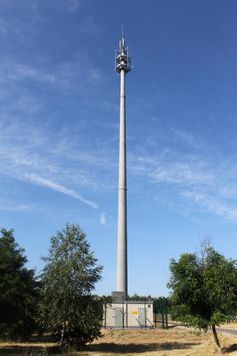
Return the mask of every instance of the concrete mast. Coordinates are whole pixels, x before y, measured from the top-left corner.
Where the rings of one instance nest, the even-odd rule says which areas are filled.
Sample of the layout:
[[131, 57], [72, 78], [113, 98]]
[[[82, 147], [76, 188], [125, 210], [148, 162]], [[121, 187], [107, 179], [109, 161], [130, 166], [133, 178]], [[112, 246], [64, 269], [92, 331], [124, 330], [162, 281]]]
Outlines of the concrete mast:
[[126, 87], [125, 83], [126, 75], [131, 69], [131, 63], [127, 47], [126, 47], [123, 35], [119, 45], [119, 49], [116, 53], [116, 70], [120, 75], [120, 120], [119, 143], [119, 172], [118, 215], [118, 225], [117, 248], [117, 292], [122, 293], [125, 300], [127, 299], [128, 288], [127, 269], [127, 189], [126, 166]]

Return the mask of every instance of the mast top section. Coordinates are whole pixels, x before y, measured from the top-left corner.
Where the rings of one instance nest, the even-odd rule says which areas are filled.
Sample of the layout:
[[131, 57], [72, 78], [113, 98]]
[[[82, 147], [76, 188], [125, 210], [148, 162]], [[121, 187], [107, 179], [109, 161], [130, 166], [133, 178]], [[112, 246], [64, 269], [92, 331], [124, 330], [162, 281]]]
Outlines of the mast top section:
[[127, 73], [130, 71], [131, 71], [131, 58], [129, 54], [128, 47], [126, 47], [125, 40], [122, 34], [122, 37], [120, 41], [119, 42], [119, 50], [116, 50], [115, 59], [115, 67], [117, 72], [120, 73], [122, 69], [123, 70]]

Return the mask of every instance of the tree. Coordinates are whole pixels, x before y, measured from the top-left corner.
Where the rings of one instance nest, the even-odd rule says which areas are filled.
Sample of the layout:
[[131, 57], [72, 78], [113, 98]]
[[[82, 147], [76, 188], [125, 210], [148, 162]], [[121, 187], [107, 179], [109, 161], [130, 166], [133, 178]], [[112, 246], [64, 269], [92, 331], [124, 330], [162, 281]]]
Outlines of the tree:
[[153, 310], [155, 314], [162, 313], [168, 313], [168, 308], [170, 303], [170, 299], [167, 297], [157, 297], [159, 298], [154, 298], [153, 303]]
[[0, 336], [12, 339], [26, 339], [29, 337], [36, 327], [35, 314], [36, 316], [39, 291], [38, 284], [36, 280], [34, 270], [28, 270], [25, 266], [27, 259], [22, 248], [17, 244], [13, 235], [13, 230], [1, 229], [0, 236]]
[[152, 296], [150, 295], [147, 296], [139, 295], [136, 293], [130, 296], [128, 296], [128, 300], [137, 301], [148, 301], [153, 300]]
[[44, 323], [51, 332], [60, 340], [61, 346], [74, 345], [78, 348], [83, 346], [87, 343], [100, 336], [101, 308], [101, 304], [98, 299], [94, 298], [91, 293], [95, 286], [95, 283], [101, 279], [102, 266], [97, 265], [97, 260], [91, 250], [85, 234], [78, 225], [73, 225], [67, 224], [66, 228], [51, 237], [51, 243], [48, 257], [44, 258], [46, 264], [43, 270], [42, 277], [42, 290]]
[[218, 350], [221, 351], [220, 343], [217, 335], [216, 328], [221, 323], [232, 320], [236, 317], [237, 309], [237, 268], [236, 261], [229, 259], [229, 260], [209, 246], [206, 246], [202, 249], [201, 254], [192, 254], [188, 253], [181, 255], [177, 262], [172, 258], [170, 265], [171, 277], [167, 287], [172, 289], [171, 299], [172, 305], [171, 313], [173, 318], [207, 331], [209, 326], [211, 326], [213, 334]]

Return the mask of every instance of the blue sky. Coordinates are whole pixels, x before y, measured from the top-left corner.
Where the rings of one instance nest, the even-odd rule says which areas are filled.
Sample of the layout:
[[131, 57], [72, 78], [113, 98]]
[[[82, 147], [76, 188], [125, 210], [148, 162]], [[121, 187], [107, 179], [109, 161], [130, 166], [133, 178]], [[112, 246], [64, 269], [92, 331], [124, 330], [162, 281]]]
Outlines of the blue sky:
[[123, 24], [127, 43], [130, 48], [134, 69], [127, 77], [127, 121], [129, 293], [150, 294], [156, 296], [169, 294], [166, 286], [169, 276], [169, 261], [184, 252], [197, 251], [202, 240], [208, 235], [215, 248], [227, 257], [236, 258], [237, 244], [237, 155], [236, 124], [237, 102], [237, 25], [236, 18], [237, 4], [235, 0], [151, 0], [147, 1], [133, 0], [42, 0], [0, 0], [0, 192], [0, 227], [14, 228], [16, 240], [25, 250], [31, 267], [42, 268], [41, 256], [47, 255], [50, 236], [65, 226], [66, 222], [78, 224], [83, 228], [100, 263], [104, 266], [103, 279], [97, 286], [96, 293], [109, 294], [115, 289], [116, 262], [118, 158], [119, 78], [114, 69], [114, 52], [118, 45]]

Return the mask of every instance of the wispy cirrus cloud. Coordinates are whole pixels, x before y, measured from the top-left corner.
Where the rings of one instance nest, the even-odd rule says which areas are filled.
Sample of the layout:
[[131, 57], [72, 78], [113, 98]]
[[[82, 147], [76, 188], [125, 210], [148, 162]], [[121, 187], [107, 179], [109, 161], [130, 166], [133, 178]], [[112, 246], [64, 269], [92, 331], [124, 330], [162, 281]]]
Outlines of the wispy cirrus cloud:
[[195, 137], [191, 134], [190, 133], [180, 129], [174, 128], [173, 129], [172, 127], [171, 132], [173, 135], [173, 140], [178, 142], [190, 148], [198, 151], [202, 151], [207, 149], [211, 149], [207, 147], [209, 146], [199, 137]]
[[190, 154], [186, 156], [180, 155], [176, 152], [175, 156], [171, 150], [165, 151], [152, 156], [147, 155], [141, 156], [130, 156], [129, 160], [132, 173], [145, 175], [152, 181], [158, 183], [166, 183], [184, 185], [193, 185], [197, 184], [210, 185], [214, 181], [214, 176], [208, 163], [194, 155], [192, 157]]
[[85, 198], [81, 195], [72, 189], [70, 189], [58, 183], [45, 178], [41, 177], [34, 173], [30, 173], [32, 174], [27, 174], [23, 175], [23, 178], [30, 182], [38, 184], [54, 190], [59, 192], [70, 196], [81, 201], [83, 203], [90, 206], [95, 209], [99, 208], [98, 207], [96, 203]]
[[[20, 0], [16, 3], [15, 1], [8, 1], [0, 0], [1, 11], [0, 16], [0, 35], [3, 40], [13, 39], [17, 39], [21, 43], [24, 41], [31, 41], [38, 32], [40, 27], [37, 26], [42, 25], [43, 18], [40, 14], [39, 9], [39, 0]], [[27, 16], [27, 21], [24, 20], [23, 15]], [[14, 15], [17, 14], [17, 16]]]
[[215, 214], [231, 220], [237, 221], [237, 206], [233, 206], [233, 204], [223, 202], [220, 198], [216, 198], [204, 193], [195, 191], [183, 191], [180, 196], [190, 199], [198, 205], [205, 210]]
[[[101, 78], [100, 70], [91, 64], [87, 54], [81, 49], [70, 61], [54, 61], [48, 56], [35, 61], [29, 61], [17, 60], [18, 56], [12, 57], [2, 56], [0, 60], [0, 99], [1, 105], [0, 114], [1, 118], [0, 125], [0, 156], [1, 174], [19, 180], [23, 180], [33, 184], [44, 186], [72, 197], [93, 208], [97, 209], [99, 205], [92, 200], [85, 197], [88, 193], [82, 194], [77, 191], [88, 186], [96, 188], [97, 180], [91, 173], [90, 168], [98, 162], [101, 167], [106, 166], [96, 150], [92, 152], [82, 148], [75, 142], [82, 141], [83, 133], [78, 134], [76, 138], [72, 133], [73, 129], [69, 123], [67, 132], [63, 134], [63, 128], [50, 127], [51, 120], [49, 112], [45, 108], [46, 97], [53, 101], [65, 101], [65, 94], [79, 93], [91, 88]], [[73, 12], [79, 8], [81, 2], [77, 0], [62, 0], [53, 2], [62, 7], [64, 11]], [[40, 21], [40, 4], [39, 0], [33, 0], [29, 10], [34, 12], [35, 20]], [[9, 31], [13, 18], [2, 20], [0, 15], [0, 31]]]
[[[56, 18], [63, 14], [66, 16], [74, 18], [75, 14], [81, 20], [77, 22], [77, 33], [90, 34], [98, 35], [99, 30], [94, 17], [95, 16], [83, 12], [83, 0], [51, 0], [47, 2], [43, 2], [40, 0], [17, 0], [19, 2], [0, 0], [1, 11], [0, 16], [0, 35], [2, 39], [6, 39], [9, 37], [16, 39], [21, 42], [26, 41], [29, 43], [33, 43], [42, 32], [42, 26], [46, 27], [51, 25], [51, 18], [46, 14], [53, 12]], [[18, 16], [14, 16], [17, 12]], [[26, 17], [28, 21], [24, 21]]]
[[0, 205], [0, 210], [9, 211], [27, 211], [25, 212], [37, 210], [32, 204], [23, 204], [25, 203], [20, 204], [16, 202], [11, 202], [7, 201], [3, 202], [1, 200]]
[[74, 12], [78, 10], [81, 4], [81, 0], [64, 0], [66, 8], [68, 12]]
[[[82, 1], [80, 0], [50, 0], [52, 1], [48, 2], [46, 6], [52, 8], [56, 11], [60, 12], [73, 13], [77, 11], [81, 6]], [[37, 0], [33, 0], [35, 1]]]
[[[158, 154], [151, 155], [145, 151], [144, 155], [130, 156], [129, 159], [130, 171], [135, 176], [142, 176], [152, 184], [157, 184], [159, 195], [163, 196], [162, 201], [166, 203], [168, 207], [182, 206], [182, 202], [192, 202], [194, 207], [198, 207], [200, 212], [208, 212], [226, 219], [237, 221], [237, 186], [236, 182], [237, 170], [236, 157], [232, 154], [225, 156], [215, 148], [206, 142], [195, 137], [191, 134], [180, 130], [172, 129], [172, 134], [170, 137], [170, 144], [165, 148], [157, 147]], [[182, 141], [181, 149], [171, 145], [175, 140]]]
[[[70, 196], [95, 209], [98, 209], [98, 204], [82, 195], [76, 190], [67, 187], [67, 184], [75, 184], [75, 176], [78, 176], [78, 180], [83, 186], [91, 183], [85, 178], [78, 168], [74, 173], [74, 167], [67, 164], [66, 168], [63, 161], [62, 152], [56, 157], [55, 153], [51, 154], [51, 147], [54, 146], [54, 142], [50, 142], [50, 138], [42, 129], [25, 125], [15, 121], [11, 123], [1, 122], [0, 127], [0, 156], [1, 174], [20, 180], [28, 182], [32, 184], [37, 184]], [[57, 181], [57, 177], [60, 177], [62, 183]], [[69, 178], [72, 176], [74, 179]]]
[[0, 60], [0, 84], [7, 86], [6, 91], [8, 87], [11, 91], [14, 83], [14, 92], [17, 92], [18, 88], [22, 90], [22, 85], [26, 93], [28, 86], [26, 85], [33, 81], [38, 85], [47, 86], [48, 88], [57, 89], [67, 93], [70, 90], [76, 89], [78, 90], [87, 85], [93, 84], [101, 79], [101, 74], [99, 69], [91, 65], [86, 55], [77, 54], [74, 60], [67, 62], [63, 62], [56, 64], [47, 63], [47, 67], [41, 64], [33, 65], [28, 63], [24, 63]]
[[162, 164], [153, 171], [149, 173], [149, 177], [155, 182], [177, 184], [186, 185], [205, 184], [211, 184], [213, 180], [213, 176], [211, 172], [207, 173], [198, 167], [192, 164], [184, 162], [173, 162], [164, 164], [162, 161]]
[[[111, 173], [111, 165], [114, 171], [115, 165], [105, 148], [94, 144], [93, 147], [85, 145], [86, 137], [86, 133], [82, 132], [79, 122], [79, 130], [75, 124], [75, 129], [66, 123], [59, 127], [52, 129], [48, 121], [34, 120], [34, 103], [31, 96], [25, 95], [19, 98], [19, 101], [11, 112], [12, 107], [7, 108], [0, 122], [0, 164], [1, 168], [0, 177], [7, 179], [9, 178], [13, 185], [23, 182], [23, 189], [27, 192], [24, 187], [24, 184], [34, 185], [69, 196], [94, 209], [99, 209], [99, 205], [97, 199], [93, 199], [93, 195], [97, 192], [102, 190], [107, 191], [113, 189], [114, 179], [110, 181]], [[17, 205], [17, 210], [26, 211], [31, 204], [23, 204], [20, 199]], [[106, 225], [106, 213], [100, 216], [100, 223]], [[0, 209], [11, 210], [14, 207], [3, 204]], [[32, 76], [32, 72], [24, 71], [24, 75]], [[25, 111], [32, 114], [29, 117], [25, 115]], [[36, 106], [36, 117], [38, 117], [38, 110]], [[40, 198], [36, 204], [41, 204]], [[36, 104], [40, 106], [40, 102], [36, 102]], [[23, 75], [21, 71], [19, 75]], [[35, 72], [33, 75], [35, 79]]]
[[1, 35], [5, 35], [8, 31], [8, 26], [7, 22], [2, 19], [0, 19], [0, 33]]

